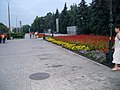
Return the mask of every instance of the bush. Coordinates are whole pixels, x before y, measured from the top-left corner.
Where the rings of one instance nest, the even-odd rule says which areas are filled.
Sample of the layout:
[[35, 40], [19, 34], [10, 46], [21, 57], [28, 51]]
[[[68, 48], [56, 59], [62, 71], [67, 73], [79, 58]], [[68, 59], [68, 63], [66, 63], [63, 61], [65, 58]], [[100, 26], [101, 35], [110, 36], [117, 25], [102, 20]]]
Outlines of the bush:
[[13, 39], [23, 39], [25, 35], [24, 33], [11, 33], [11, 37], [13, 37]]

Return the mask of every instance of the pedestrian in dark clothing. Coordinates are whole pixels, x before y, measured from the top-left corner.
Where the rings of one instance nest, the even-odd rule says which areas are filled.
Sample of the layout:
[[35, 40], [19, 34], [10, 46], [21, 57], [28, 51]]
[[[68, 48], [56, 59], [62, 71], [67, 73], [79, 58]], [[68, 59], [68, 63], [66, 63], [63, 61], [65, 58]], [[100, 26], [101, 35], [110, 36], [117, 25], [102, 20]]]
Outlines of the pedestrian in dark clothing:
[[35, 36], [34, 37], [35, 33], [33, 31], [32, 35], [33, 33], [33, 40]]
[[31, 40], [32, 33], [30, 31], [30, 38]]
[[0, 44], [2, 41], [2, 34], [0, 32]]
[[8, 34], [5, 34], [5, 43], [7, 43]]
[[6, 40], [5, 35], [5, 34], [2, 35], [3, 41], [4, 44], [5, 42], [5, 38]]

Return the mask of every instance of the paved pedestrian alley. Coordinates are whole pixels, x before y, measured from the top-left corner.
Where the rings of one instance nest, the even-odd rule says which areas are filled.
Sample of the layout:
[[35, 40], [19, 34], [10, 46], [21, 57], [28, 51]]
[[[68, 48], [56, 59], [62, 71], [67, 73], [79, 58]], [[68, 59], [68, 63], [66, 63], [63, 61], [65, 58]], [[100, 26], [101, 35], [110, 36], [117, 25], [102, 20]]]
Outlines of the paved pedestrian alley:
[[[32, 39], [26, 38], [28, 39], [15, 40], [11, 40], [6, 44], [0, 44], [0, 90], [120, 90], [120, 71], [113, 71], [109, 68], [86, 58], [61, 47], [51, 43], [47, 42], [42, 39]], [[30, 76], [37, 73], [38, 75], [43, 72], [42, 78], [40, 81], [39, 76], [34, 76], [33, 80]], [[48, 75], [48, 77], [44, 78], [45, 75]], [[35, 78], [37, 79], [35, 81], [34, 77]]]

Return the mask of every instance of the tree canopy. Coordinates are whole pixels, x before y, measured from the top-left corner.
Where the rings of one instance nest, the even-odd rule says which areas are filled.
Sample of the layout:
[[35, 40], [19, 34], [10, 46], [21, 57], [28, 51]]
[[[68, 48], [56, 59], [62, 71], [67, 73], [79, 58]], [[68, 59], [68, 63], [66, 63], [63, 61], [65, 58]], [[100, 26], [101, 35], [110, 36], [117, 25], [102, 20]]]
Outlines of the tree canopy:
[[0, 33], [8, 33], [8, 29], [7, 26], [6, 26], [2, 23], [0, 23]]
[[21, 30], [25, 33], [29, 33], [30, 27], [30, 25], [23, 25], [21, 28]]
[[[88, 5], [85, 0], [81, 0], [79, 4], [78, 5], [76, 4], [71, 5], [69, 10], [68, 11], [67, 4], [66, 2], [64, 6], [64, 7], [62, 11], [63, 12], [59, 12], [59, 11], [57, 8], [55, 14], [50, 12], [45, 15], [47, 16], [38, 17], [37, 15], [34, 21], [31, 26], [31, 30], [34, 31], [44, 32], [42, 31], [45, 29], [53, 29], [51, 30], [56, 31], [56, 18], [60, 19], [59, 20], [59, 33], [63, 33], [63, 34], [67, 33], [67, 27], [70, 26], [77, 26], [77, 34], [87, 34], [104, 35], [109, 35], [109, 22], [110, 14], [109, 16], [110, 11], [109, 0], [92, 0], [92, 2]], [[113, 26], [120, 24], [120, 14], [119, 9], [120, 11], [120, 0], [113, 0]]]

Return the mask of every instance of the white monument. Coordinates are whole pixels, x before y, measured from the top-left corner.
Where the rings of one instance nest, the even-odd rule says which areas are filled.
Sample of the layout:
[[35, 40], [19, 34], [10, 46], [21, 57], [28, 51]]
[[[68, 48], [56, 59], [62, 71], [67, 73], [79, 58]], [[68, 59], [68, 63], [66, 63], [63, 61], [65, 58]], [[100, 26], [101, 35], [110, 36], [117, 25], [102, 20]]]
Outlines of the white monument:
[[69, 26], [71, 27], [67, 27], [67, 34], [70, 35], [76, 35], [77, 27], [78, 26]]
[[57, 17], [56, 22], [56, 32], [59, 33], [59, 19]]
[[51, 33], [51, 29], [48, 29], [48, 33], [50, 34]]

